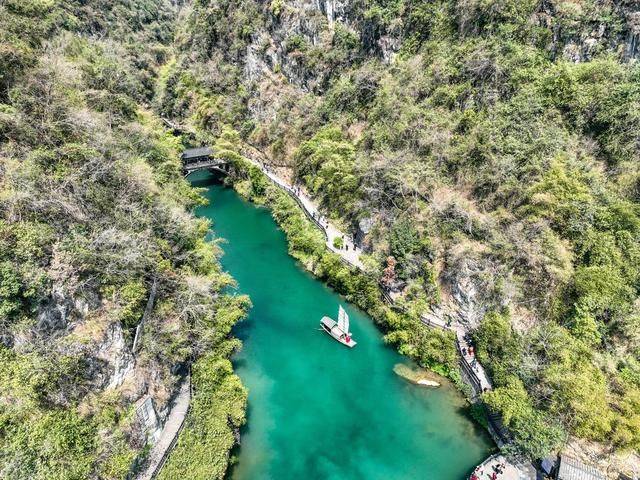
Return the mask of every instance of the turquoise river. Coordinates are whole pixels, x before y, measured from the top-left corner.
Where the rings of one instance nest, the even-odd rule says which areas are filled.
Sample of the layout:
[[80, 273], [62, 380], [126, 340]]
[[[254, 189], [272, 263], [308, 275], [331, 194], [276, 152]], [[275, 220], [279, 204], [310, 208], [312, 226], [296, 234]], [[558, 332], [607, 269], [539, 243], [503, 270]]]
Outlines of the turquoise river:
[[[243, 350], [234, 357], [235, 368], [249, 392], [248, 423], [241, 431], [241, 447], [237, 450], [238, 462], [229, 474], [233, 480], [284, 479], [325, 480], [386, 479], [462, 480], [492, 451], [491, 441], [464, 413], [465, 405], [459, 394], [449, 386], [433, 389], [414, 386], [395, 374], [392, 367], [399, 363], [412, 364], [383, 342], [381, 333], [368, 316], [354, 307], [303, 269], [288, 253], [284, 233], [277, 227], [268, 210], [244, 201], [233, 190], [214, 183], [208, 174], [199, 173], [192, 180], [194, 185], [207, 188], [205, 194], [211, 204], [197, 209], [197, 215], [211, 219], [215, 236], [224, 239], [222, 265], [237, 280], [239, 292], [250, 296], [253, 306], [247, 319], [235, 327], [235, 334], [244, 342]], [[339, 304], [344, 306], [351, 318], [351, 330], [358, 345], [351, 350], [343, 346], [318, 329], [320, 317], [327, 315], [336, 318]]]

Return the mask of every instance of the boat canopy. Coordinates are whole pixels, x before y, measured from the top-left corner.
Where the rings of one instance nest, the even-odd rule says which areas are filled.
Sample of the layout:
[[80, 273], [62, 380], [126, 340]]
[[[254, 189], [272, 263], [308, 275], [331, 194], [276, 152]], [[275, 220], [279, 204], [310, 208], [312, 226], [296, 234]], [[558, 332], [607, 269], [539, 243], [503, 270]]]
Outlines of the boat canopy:
[[326, 316], [321, 319], [321, 323], [322, 323], [328, 327], [330, 329], [336, 326], [337, 324], [334, 320], [329, 317], [326, 317]]

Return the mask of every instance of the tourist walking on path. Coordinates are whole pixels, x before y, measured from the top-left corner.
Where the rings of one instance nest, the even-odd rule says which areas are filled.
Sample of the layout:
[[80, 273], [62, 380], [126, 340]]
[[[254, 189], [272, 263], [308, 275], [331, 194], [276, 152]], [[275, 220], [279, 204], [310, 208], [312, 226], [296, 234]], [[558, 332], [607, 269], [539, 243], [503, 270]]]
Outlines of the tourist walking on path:
[[[286, 190], [297, 198], [301, 206], [311, 218], [316, 219], [323, 229], [327, 239], [326, 244], [329, 249], [340, 256], [346, 263], [359, 269], [364, 271], [364, 267], [356, 250], [355, 245], [346, 238], [344, 233], [320, 215], [319, 209], [316, 203], [302, 191], [301, 187], [291, 185], [268, 167], [250, 156], [245, 154], [245, 157], [255, 166], [259, 168], [277, 185]], [[338, 248], [333, 245], [334, 240], [340, 237], [345, 238], [344, 245], [344, 249]]]

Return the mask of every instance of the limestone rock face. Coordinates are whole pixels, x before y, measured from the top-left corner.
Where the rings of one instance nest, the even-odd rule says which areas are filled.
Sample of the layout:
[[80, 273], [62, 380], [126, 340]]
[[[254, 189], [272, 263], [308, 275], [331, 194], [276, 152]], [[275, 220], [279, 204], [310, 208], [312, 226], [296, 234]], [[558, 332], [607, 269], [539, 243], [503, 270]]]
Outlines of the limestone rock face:
[[348, 2], [344, 1], [334, 0], [317, 0], [316, 3], [317, 8], [325, 14], [328, 22], [331, 27], [335, 21], [339, 21], [343, 22], [347, 21], [347, 8]]
[[627, 18], [628, 31], [625, 43], [624, 55], [626, 59], [640, 59], [640, 10], [628, 13]]
[[568, 6], [569, 2], [557, 0], [542, 3], [540, 9], [534, 16], [533, 23], [551, 31], [552, 35], [550, 46], [551, 51], [569, 61], [576, 62], [590, 61], [597, 54], [607, 52], [616, 55], [624, 61], [635, 61], [640, 59], [640, 3], [621, 0], [599, 0], [594, 3], [595, 12], [600, 12], [599, 15], [589, 11], [583, 6], [576, 5]]
[[335, 29], [339, 28], [349, 31], [362, 42], [364, 49], [389, 63], [401, 45], [400, 28], [393, 28], [388, 32], [383, 32], [363, 19], [355, 12], [352, 3], [345, 0], [284, 0], [275, 10], [272, 3], [263, 7], [267, 21], [265, 25], [252, 34], [251, 43], [247, 48], [243, 64], [245, 76], [250, 82], [260, 82], [283, 74], [289, 83], [306, 91], [314, 91], [325, 86], [324, 82], [329, 73], [323, 68], [312, 64], [316, 61], [309, 58], [309, 50], [315, 48], [329, 52]]
[[476, 283], [473, 277], [474, 271], [466, 270], [465, 275], [460, 275], [452, 285], [453, 298], [458, 306], [460, 318], [466, 323], [473, 327], [478, 326], [486, 310], [486, 307], [481, 300], [479, 293], [480, 286]]
[[492, 310], [498, 311], [503, 307], [512, 304], [516, 296], [515, 283], [511, 277], [509, 271], [496, 260], [484, 253], [477, 244], [459, 245], [446, 254], [446, 263], [440, 275], [439, 281], [442, 294], [442, 300], [440, 304], [432, 306], [423, 316], [423, 320], [441, 326], [449, 323], [461, 325], [465, 330], [473, 330], [479, 326], [486, 313]]
[[367, 237], [373, 228], [374, 224], [374, 218], [362, 218], [358, 223], [356, 228], [355, 241], [357, 246], [365, 251], [370, 252], [371, 248], [370, 242], [367, 241]]
[[382, 35], [377, 42], [377, 44], [380, 50], [383, 61], [388, 64], [392, 62], [395, 56], [396, 52], [400, 49], [401, 45], [401, 39], [392, 35]]
[[120, 386], [128, 374], [133, 371], [134, 365], [134, 358], [129, 347], [126, 343], [122, 328], [119, 323], [114, 323], [108, 328], [103, 340], [99, 345], [97, 353], [97, 357], [103, 359], [109, 366], [109, 376], [107, 380], [107, 388], [116, 388]]
[[57, 330], [63, 330], [77, 322], [83, 321], [90, 309], [100, 302], [95, 299], [86, 299], [84, 295], [74, 291], [70, 291], [62, 285], [58, 284], [54, 284], [51, 295], [47, 302], [40, 307], [37, 317], [36, 329], [41, 332], [53, 332]]
[[447, 268], [443, 277], [444, 286], [450, 293], [449, 308], [456, 312], [457, 320], [469, 328], [474, 328], [479, 325], [487, 311], [509, 301], [505, 293], [496, 291], [495, 285], [502, 283], [498, 280], [502, 275], [499, 266], [490, 259], [470, 248], [462, 248], [450, 253]]
[[[305, 92], [322, 93], [326, 88], [332, 65], [326, 53], [332, 51], [335, 32], [346, 31], [359, 41], [362, 54], [391, 64], [409, 32], [404, 18], [396, 18], [384, 25], [366, 18], [360, 5], [344, 0], [276, 0], [259, 4], [264, 21], [251, 35], [249, 44], [241, 58], [232, 59], [243, 71], [245, 82], [259, 86], [249, 104], [252, 113], [259, 113], [256, 117], [274, 115], [275, 110], [270, 105], [278, 94], [287, 89], [286, 95], [299, 95]], [[626, 61], [637, 61], [640, 57], [640, 4], [623, 0], [594, 0], [592, 9], [563, 0], [551, 0], [542, 3], [530, 20], [531, 25], [548, 32], [548, 48], [552, 57], [563, 58], [572, 62], [586, 62], [603, 53], [610, 53]], [[462, 14], [458, 18], [461, 33], [480, 33], [482, 19]], [[461, 1], [461, 12], [465, 3]]]

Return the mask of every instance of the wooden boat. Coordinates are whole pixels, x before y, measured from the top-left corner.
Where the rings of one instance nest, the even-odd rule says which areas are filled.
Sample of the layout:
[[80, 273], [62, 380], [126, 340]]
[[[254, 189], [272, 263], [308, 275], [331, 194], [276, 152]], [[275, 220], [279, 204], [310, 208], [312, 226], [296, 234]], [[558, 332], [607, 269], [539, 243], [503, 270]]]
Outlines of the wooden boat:
[[341, 305], [339, 309], [338, 321], [337, 322], [331, 318], [326, 316], [321, 319], [320, 324], [322, 329], [340, 343], [351, 348], [355, 346], [358, 343], [353, 340], [352, 335], [349, 331], [349, 317]]

